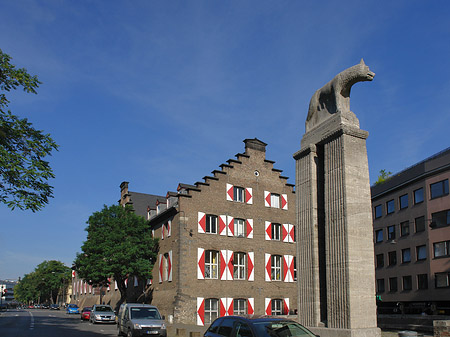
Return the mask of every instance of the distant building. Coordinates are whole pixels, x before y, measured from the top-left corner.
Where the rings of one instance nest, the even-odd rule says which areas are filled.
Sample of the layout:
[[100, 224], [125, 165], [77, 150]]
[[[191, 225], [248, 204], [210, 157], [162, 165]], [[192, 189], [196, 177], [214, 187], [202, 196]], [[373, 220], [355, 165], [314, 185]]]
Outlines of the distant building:
[[0, 280], [0, 288], [2, 293], [4, 294], [4, 290], [6, 290], [6, 294], [5, 296], [1, 296], [1, 303], [2, 307], [5, 307], [14, 303], [15, 302], [14, 297], [14, 287], [17, 283], [17, 281], [13, 280]]
[[383, 183], [371, 187], [372, 198], [375, 250], [376, 277], [378, 304], [378, 313], [398, 312], [409, 313], [450, 314], [450, 199], [449, 190], [450, 168], [450, 148], [449, 148], [393, 176]]

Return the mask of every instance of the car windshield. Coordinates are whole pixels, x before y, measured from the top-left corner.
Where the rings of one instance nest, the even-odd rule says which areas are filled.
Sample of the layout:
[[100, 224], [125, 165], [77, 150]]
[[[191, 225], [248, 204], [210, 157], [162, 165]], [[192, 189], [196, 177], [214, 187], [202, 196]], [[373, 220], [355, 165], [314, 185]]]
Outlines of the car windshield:
[[152, 308], [131, 308], [131, 319], [161, 319], [159, 312], [156, 309]]
[[95, 311], [104, 312], [112, 312], [112, 308], [108, 306], [96, 306], [95, 309]]
[[288, 321], [269, 321], [267, 322], [255, 322], [254, 325], [257, 331], [258, 336], [282, 337], [299, 336], [315, 336], [311, 332], [297, 323]]
[[83, 312], [90, 312], [92, 310], [89, 306], [89, 308], [85, 308], [84, 307]]
[[78, 306], [74, 304], [70, 304], [69, 307], [70, 308], [78, 308]]

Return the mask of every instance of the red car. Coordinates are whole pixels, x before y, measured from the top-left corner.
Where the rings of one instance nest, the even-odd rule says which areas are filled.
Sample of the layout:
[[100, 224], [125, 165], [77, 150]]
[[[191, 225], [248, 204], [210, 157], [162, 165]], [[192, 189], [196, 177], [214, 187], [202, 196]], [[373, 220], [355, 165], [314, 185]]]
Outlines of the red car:
[[84, 307], [81, 312], [81, 320], [88, 320], [90, 319], [90, 315], [92, 308], [93, 307]]

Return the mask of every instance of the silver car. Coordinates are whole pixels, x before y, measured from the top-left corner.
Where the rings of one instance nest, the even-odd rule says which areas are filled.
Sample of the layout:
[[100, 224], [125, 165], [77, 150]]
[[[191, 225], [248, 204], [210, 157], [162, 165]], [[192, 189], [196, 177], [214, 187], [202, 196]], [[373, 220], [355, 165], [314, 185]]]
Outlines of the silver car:
[[94, 324], [97, 323], [115, 323], [116, 319], [116, 316], [111, 306], [107, 305], [99, 305], [97, 304], [92, 307], [92, 310], [90, 316], [90, 322]]
[[167, 337], [166, 326], [163, 315], [161, 316], [157, 308], [154, 306], [146, 304], [128, 303], [121, 305], [119, 310], [117, 326], [119, 335], [126, 335], [127, 337], [144, 336], [150, 335], [163, 337]]

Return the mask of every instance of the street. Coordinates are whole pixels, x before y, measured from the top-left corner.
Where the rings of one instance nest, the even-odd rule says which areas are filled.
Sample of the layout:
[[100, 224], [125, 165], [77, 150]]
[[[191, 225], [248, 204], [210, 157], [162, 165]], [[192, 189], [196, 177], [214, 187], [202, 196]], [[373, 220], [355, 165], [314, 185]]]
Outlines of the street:
[[112, 336], [117, 336], [117, 329], [115, 324], [92, 324], [87, 321], [80, 321], [80, 314], [66, 314], [65, 310], [54, 310], [36, 309], [16, 310], [10, 309], [0, 313], [0, 336], [5, 337], [73, 337], [78, 336], [89, 337]]

